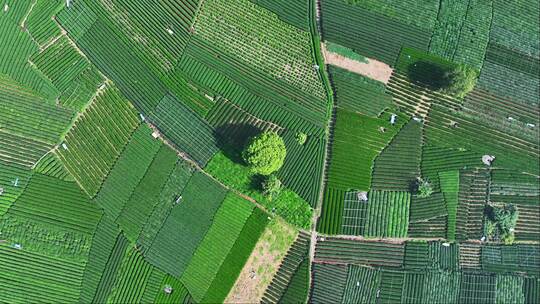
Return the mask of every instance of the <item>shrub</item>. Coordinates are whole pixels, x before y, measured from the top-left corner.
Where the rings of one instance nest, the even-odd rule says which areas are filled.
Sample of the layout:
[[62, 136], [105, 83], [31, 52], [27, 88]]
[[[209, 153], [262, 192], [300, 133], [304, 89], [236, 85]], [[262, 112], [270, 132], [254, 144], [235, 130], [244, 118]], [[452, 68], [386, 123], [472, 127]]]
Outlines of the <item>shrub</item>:
[[423, 198], [429, 197], [434, 191], [431, 183], [428, 178], [424, 179], [418, 176], [416, 183], [416, 193], [418, 197]]
[[306, 143], [307, 139], [307, 134], [303, 133], [304, 132], [300, 132], [296, 134], [296, 138], [297, 142], [301, 145], [304, 145]]
[[514, 205], [510, 204], [506, 204], [502, 205], [488, 205], [485, 212], [487, 221], [486, 224], [488, 228], [487, 232], [489, 239], [502, 241], [506, 244], [511, 244], [514, 240], [514, 229], [516, 225], [519, 213], [517, 209]]
[[282, 188], [282, 184], [280, 180], [274, 175], [270, 175], [263, 181], [262, 185], [263, 193], [271, 200], [275, 197], [277, 197], [281, 192]]
[[243, 159], [250, 168], [252, 172], [263, 175], [269, 175], [282, 167], [286, 154], [286, 148], [283, 140], [277, 133], [268, 131], [252, 138], [248, 143], [242, 154]]

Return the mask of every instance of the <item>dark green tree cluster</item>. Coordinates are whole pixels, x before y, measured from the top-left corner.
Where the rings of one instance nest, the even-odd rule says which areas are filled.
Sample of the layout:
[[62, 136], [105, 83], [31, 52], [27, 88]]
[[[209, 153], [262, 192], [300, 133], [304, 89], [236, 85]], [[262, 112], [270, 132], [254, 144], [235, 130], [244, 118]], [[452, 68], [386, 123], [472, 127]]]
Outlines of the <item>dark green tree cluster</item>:
[[488, 205], [486, 208], [486, 230], [488, 238], [495, 241], [501, 241], [507, 244], [512, 244], [514, 240], [514, 231], [519, 214], [517, 208], [511, 204], [506, 204], [502, 205]]
[[477, 71], [467, 66], [463, 65], [457, 65], [457, 66], [445, 72], [445, 82], [446, 86], [440, 89], [443, 93], [459, 98], [463, 98], [467, 94], [473, 90], [475, 86], [477, 81], [478, 75]]

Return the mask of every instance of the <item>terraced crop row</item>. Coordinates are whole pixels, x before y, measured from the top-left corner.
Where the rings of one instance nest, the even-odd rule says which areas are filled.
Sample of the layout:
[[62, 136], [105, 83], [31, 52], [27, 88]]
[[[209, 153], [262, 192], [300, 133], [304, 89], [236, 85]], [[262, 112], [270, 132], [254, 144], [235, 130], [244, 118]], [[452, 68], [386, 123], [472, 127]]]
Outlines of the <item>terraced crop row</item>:
[[382, 61], [392, 66], [394, 65], [402, 46], [406, 46], [424, 50], [428, 48], [429, 40], [431, 35], [430, 31], [411, 24], [407, 24], [374, 11], [370, 11], [359, 6], [349, 4], [345, 1], [339, 0], [330, 0], [322, 3], [322, 16], [323, 20], [322, 27], [322, 34], [324, 39], [350, 48], [364, 56]]
[[90, 197], [95, 196], [99, 190], [102, 183], [109, 173], [117, 158], [121, 153], [139, 122], [134, 109], [131, 105], [120, 93], [116, 88], [110, 87], [95, 98], [91, 105], [78, 119], [75, 124], [66, 136], [62, 146], [55, 150], [56, 155], [60, 158], [68, 170], [75, 178], [79, 184]]
[[195, 172], [181, 194], [175, 201], [177, 201], [152, 244], [144, 253], [145, 257], [151, 263], [162, 270], [175, 276], [180, 277], [188, 265], [194, 253], [208, 231], [212, 224], [213, 219], [222, 202], [226, 195], [227, 191], [209, 177], [203, 173]]
[[225, 199], [215, 215], [211, 226], [195, 252], [190, 262], [182, 276], [182, 281], [189, 290], [195, 300], [201, 301], [209, 289], [220, 268], [241, 232], [245, 223], [253, 212], [254, 205], [234, 194], [230, 193]]

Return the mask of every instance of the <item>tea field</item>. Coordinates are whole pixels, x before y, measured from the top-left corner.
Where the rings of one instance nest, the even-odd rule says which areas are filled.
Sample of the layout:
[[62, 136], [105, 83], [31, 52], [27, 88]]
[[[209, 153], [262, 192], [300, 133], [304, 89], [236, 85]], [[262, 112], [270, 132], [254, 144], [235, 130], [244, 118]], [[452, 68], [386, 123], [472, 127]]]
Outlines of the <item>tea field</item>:
[[[510, 0], [159, 0], [0, 0], [0, 303], [325, 303], [540, 303], [540, 1]], [[267, 131], [277, 137], [285, 152], [276, 170], [267, 176], [248, 160], [247, 147], [252, 138]], [[265, 162], [279, 153], [264, 154]]]

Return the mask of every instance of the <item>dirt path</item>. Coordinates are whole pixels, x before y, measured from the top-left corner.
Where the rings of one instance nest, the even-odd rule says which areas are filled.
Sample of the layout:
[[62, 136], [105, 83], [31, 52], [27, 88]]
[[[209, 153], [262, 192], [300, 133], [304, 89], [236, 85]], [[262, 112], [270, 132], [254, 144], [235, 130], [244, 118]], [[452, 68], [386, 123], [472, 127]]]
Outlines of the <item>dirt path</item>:
[[387, 84], [393, 71], [393, 69], [385, 63], [372, 59], [368, 58], [368, 62], [365, 63], [350, 59], [335, 53], [329, 52], [326, 48], [324, 43], [321, 43], [321, 47], [322, 51], [325, 61], [325, 63], [329, 64], [334, 65], [347, 70]]

